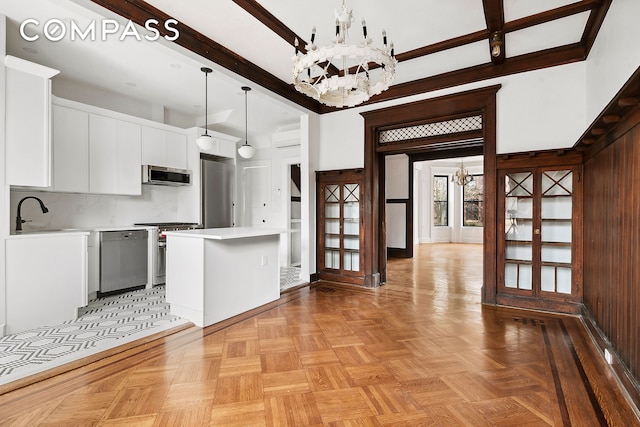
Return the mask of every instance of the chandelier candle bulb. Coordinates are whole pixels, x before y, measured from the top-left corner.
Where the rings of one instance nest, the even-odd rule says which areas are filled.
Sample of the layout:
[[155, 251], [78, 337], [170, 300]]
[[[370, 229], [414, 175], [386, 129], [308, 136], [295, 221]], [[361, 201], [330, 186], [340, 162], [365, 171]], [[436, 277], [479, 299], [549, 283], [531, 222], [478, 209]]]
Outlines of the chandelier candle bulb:
[[315, 26], [312, 28], [311, 43], [313, 45], [315, 38], [316, 32], [316, 28]]
[[362, 20], [362, 25], [364, 38], [366, 41], [367, 37], [367, 31], [366, 22], [364, 18]]
[[382, 32], [383, 40], [383, 44], [386, 48], [387, 46], [387, 37], [386, 30], [383, 29]]
[[297, 55], [299, 50], [299, 42], [297, 36], [294, 41], [295, 51], [295, 55]]

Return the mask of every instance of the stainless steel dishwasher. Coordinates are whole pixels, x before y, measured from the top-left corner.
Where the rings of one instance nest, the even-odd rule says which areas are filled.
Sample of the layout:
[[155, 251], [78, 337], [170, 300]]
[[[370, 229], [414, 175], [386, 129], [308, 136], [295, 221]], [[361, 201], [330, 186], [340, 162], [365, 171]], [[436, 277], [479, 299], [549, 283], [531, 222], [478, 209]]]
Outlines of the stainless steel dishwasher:
[[146, 285], [148, 280], [148, 234], [147, 230], [121, 230], [117, 231], [101, 231], [100, 236], [100, 272], [99, 295], [111, 294]]

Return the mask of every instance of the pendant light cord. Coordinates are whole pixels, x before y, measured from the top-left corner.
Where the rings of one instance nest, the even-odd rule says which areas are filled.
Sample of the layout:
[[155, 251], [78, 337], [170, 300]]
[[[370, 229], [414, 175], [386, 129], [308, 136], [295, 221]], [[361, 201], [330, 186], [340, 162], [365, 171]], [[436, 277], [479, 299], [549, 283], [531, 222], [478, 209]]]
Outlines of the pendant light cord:
[[247, 94], [251, 89], [250, 87], [246, 86], [242, 86], [241, 88], [245, 93], [245, 144], [243, 145], [248, 145], [248, 107]]
[[245, 88], [245, 145], [249, 144], [248, 143], [248, 115], [247, 96], [247, 92], [248, 92]]
[[212, 69], [207, 67], [202, 67], [201, 70], [204, 73], [205, 77], [205, 133], [204, 135], [208, 136], [208, 74], [212, 72]]
[[208, 135], [208, 74], [205, 70], [205, 135]]

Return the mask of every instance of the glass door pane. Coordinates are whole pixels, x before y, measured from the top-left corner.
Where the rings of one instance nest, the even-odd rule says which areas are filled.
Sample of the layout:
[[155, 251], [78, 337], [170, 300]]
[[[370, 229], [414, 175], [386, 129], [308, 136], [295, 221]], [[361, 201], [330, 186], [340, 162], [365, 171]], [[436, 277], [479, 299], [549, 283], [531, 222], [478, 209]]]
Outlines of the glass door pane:
[[340, 227], [341, 223], [340, 212], [340, 186], [336, 184], [329, 184], [324, 186], [324, 222], [325, 268], [340, 270]]
[[360, 200], [360, 185], [356, 183], [348, 183], [343, 185], [343, 199], [344, 225], [343, 229], [344, 249], [344, 262], [343, 269], [349, 271], [360, 271], [360, 228], [359, 224]]
[[509, 173], [505, 177], [505, 287], [513, 289], [532, 290], [532, 266], [533, 254], [532, 250], [533, 238], [533, 203], [534, 181], [532, 172], [520, 172], [518, 173]]
[[571, 170], [559, 170], [557, 171], [543, 171], [541, 179], [541, 282], [540, 287], [541, 291], [568, 294], [572, 293], [571, 285], [572, 241], [572, 208], [573, 176]]

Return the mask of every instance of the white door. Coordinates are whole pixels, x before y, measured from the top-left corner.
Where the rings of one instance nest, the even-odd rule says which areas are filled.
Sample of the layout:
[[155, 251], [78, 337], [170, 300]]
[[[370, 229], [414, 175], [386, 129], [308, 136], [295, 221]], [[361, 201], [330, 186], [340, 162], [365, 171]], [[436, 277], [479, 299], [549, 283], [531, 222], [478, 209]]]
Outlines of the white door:
[[268, 224], [269, 210], [271, 166], [264, 163], [264, 165], [259, 165], [243, 166], [242, 172], [243, 182], [243, 225], [248, 226], [264, 226]]

